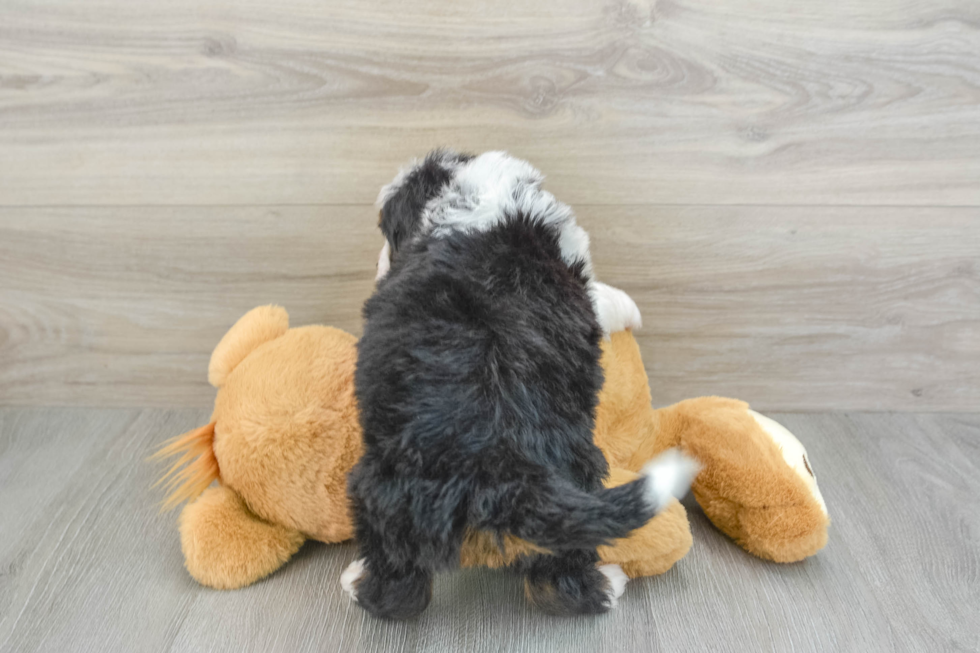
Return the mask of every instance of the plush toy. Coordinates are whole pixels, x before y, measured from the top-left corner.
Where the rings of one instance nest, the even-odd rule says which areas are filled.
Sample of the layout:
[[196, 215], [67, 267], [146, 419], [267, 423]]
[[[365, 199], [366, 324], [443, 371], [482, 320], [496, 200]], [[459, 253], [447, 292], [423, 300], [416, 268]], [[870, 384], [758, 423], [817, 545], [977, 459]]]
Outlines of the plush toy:
[[[251, 310], [234, 325], [212, 353], [208, 379], [218, 390], [211, 422], [166, 443], [156, 456], [181, 455], [164, 477], [169, 494], [164, 504], [167, 509], [187, 500], [178, 522], [187, 571], [203, 585], [226, 589], [242, 587], [268, 575], [288, 561], [306, 539], [340, 543], [353, 535], [346, 494], [346, 475], [361, 454], [361, 434], [353, 386], [357, 339], [345, 332], [321, 325], [289, 329], [286, 310], [269, 305]], [[609, 486], [635, 479], [641, 467], [663, 450], [678, 446], [700, 461], [703, 467], [693, 486], [694, 495], [711, 522], [751, 553], [778, 562], [796, 561], [813, 554], [825, 545], [829, 520], [803, 446], [779, 424], [750, 410], [744, 402], [712, 397], [689, 400], [654, 411], [637, 343], [626, 330], [604, 341], [602, 362], [606, 379], [597, 410], [595, 440], [610, 462]], [[685, 510], [677, 501], [627, 538], [599, 548], [603, 562], [619, 564], [630, 577], [661, 574], [686, 554], [693, 542]], [[462, 566], [502, 566], [526, 552], [539, 550], [532, 543], [471, 531], [460, 554]]]

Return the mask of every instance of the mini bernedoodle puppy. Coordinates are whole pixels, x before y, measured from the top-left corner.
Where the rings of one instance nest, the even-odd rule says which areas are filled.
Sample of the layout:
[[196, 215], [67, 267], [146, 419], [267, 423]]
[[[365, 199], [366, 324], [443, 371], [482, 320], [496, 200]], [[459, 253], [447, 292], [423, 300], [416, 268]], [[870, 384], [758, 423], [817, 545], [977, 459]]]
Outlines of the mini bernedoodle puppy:
[[497, 151], [474, 156], [439, 149], [404, 170], [380, 192], [380, 227], [387, 241], [380, 255], [376, 292], [364, 305], [365, 326], [359, 346], [355, 386], [363, 427], [365, 452], [348, 479], [360, 557], [342, 574], [342, 585], [359, 604], [376, 616], [403, 620], [421, 613], [430, 603], [433, 573], [458, 565], [461, 544], [468, 529], [521, 538], [549, 552], [520, 558], [514, 568], [525, 577], [527, 598], [539, 607], [557, 614], [603, 613], [615, 605], [627, 579], [616, 565], [597, 566], [599, 545], [627, 535], [688, 489], [697, 464], [674, 451], [656, 459], [637, 482], [609, 489], [602, 487], [608, 464], [593, 441], [594, 414], [602, 381], [600, 339], [613, 331], [640, 326], [639, 310], [625, 293], [598, 282], [593, 273], [587, 236], [570, 209], [541, 188], [542, 174], [526, 162]]

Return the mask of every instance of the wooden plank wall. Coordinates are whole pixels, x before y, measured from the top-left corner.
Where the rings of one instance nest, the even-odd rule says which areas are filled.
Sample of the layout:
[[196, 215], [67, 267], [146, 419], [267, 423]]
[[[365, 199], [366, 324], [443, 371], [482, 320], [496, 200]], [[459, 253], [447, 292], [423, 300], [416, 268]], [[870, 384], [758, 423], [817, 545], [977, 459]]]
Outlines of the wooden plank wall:
[[327, 322], [358, 333], [360, 304], [369, 293], [379, 238], [372, 201], [402, 162], [438, 144], [473, 150], [506, 149], [530, 159], [548, 175], [548, 188], [573, 205], [592, 234], [599, 277], [634, 294], [645, 317], [640, 340], [658, 404], [708, 392], [741, 397], [766, 410], [975, 410], [980, 404], [980, 5], [972, 0], [857, 0], [851, 3], [792, 3], [776, 0], [555, 1], [546, 3], [245, 1], [216, 0], [51, 2], [8, 0], [0, 7], [0, 405], [208, 406], [213, 396], [205, 381], [208, 354], [228, 325], [255, 304], [285, 304], [296, 323]]

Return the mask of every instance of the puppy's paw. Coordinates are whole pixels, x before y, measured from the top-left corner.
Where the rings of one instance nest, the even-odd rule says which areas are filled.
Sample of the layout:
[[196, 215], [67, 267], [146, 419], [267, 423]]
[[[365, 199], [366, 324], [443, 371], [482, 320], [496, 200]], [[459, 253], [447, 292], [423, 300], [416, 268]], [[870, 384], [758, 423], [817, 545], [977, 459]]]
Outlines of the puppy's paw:
[[642, 473], [646, 478], [647, 499], [654, 508], [657, 514], [666, 508], [671, 498], [682, 498], [688, 491], [690, 486], [700, 469], [700, 463], [675, 448], [667, 450], [644, 466]]
[[598, 566], [598, 570], [607, 578], [609, 586], [606, 591], [609, 608], [615, 608], [618, 603], [618, 598], [622, 596], [629, 579], [618, 564], [608, 564]]
[[592, 302], [599, 323], [604, 335], [608, 336], [612, 333], [628, 329], [639, 329], [642, 325], [642, 320], [640, 312], [634, 301], [626, 292], [595, 280], [592, 284], [591, 295]]
[[356, 586], [357, 581], [363, 576], [365, 569], [365, 561], [363, 558], [354, 561], [349, 565], [341, 575], [341, 584], [343, 589], [353, 601], [357, 601]]

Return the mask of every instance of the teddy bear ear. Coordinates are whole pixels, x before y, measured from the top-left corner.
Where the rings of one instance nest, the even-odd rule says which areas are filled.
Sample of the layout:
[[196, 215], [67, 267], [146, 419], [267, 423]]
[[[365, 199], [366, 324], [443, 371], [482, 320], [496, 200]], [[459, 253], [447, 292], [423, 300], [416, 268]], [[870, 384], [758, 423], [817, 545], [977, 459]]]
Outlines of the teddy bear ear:
[[270, 305], [254, 308], [239, 319], [231, 329], [227, 332], [213, 351], [210, 361], [208, 373], [209, 384], [219, 388], [239, 363], [259, 346], [284, 334], [289, 329], [289, 320], [287, 311], [280, 306]]

